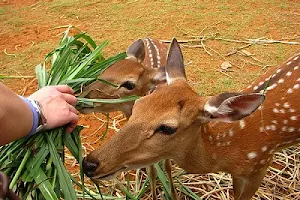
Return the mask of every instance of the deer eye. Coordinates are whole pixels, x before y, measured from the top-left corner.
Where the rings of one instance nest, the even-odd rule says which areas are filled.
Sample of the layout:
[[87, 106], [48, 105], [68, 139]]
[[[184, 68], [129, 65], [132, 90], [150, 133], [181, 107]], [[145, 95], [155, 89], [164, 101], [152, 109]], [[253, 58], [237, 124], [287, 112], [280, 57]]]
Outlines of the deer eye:
[[169, 135], [173, 134], [177, 131], [177, 127], [173, 127], [166, 125], [162, 125], [158, 127], [155, 131], [155, 133], [158, 132]]
[[133, 90], [136, 86], [133, 82], [129, 81], [127, 81], [123, 82], [120, 86], [121, 87], [123, 87], [129, 90]]

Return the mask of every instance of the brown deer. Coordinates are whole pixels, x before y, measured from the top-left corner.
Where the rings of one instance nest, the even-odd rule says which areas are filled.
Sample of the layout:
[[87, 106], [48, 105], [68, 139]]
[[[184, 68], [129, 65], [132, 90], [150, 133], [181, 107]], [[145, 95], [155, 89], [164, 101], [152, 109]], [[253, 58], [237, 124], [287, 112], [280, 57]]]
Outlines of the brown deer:
[[[145, 39], [138, 39], [129, 46], [126, 52], [127, 58], [116, 63], [105, 70], [99, 77], [99, 78], [119, 86], [115, 87], [99, 80], [95, 81], [84, 88], [80, 96], [91, 99], [113, 99], [133, 95], [143, 96], [154, 90], [157, 85], [165, 82], [165, 69], [167, 52], [168, 48], [167, 45], [156, 39], [147, 38]], [[95, 107], [91, 108], [79, 108], [79, 112], [86, 114], [93, 112], [98, 112], [107, 113], [117, 111], [122, 111], [128, 119], [131, 114], [134, 102], [126, 102], [124, 103], [109, 104], [99, 103], [95, 103]]]
[[289, 59], [274, 73], [270, 73], [262, 76], [241, 93], [224, 93], [216, 96], [208, 97], [199, 96], [188, 84], [185, 77], [182, 54], [178, 44], [174, 38], [169, 51], [166, 69], [168, 86], [159, 88], [154, 92], [136, 101], [132, 115], [127, 123], [113, 138], [98, 149], [90, 153], [84, 160], [83, 164], [85, 173], [96, 179], [110, 178], [118, 172], [143, 167], [166, 158], [172, 159], [188, 173], [205, 173], [223, 171], [231, 174], [233, 179], [233, 192], [236, 200], [249, 200], [255, 193], [260, 185], [272, 160], [273, 153], [300, 142], [299, 106], [300, 96], [300, 53]]
[[[118, 87], [113, 87], [113, 86], [98, 80], [85, 87], [80, 96], [91, 99], [113, 99], [133, 95], [144, 96], [150, 93], [157, 87], [166, 83], [165, 76], [165, 69], [167, 53], [168, 49], [167, 45], [156, 39], [147, 38], [145, 39], [138, 39], [129, 46], [126, 52], [127, 58], [118, 62], [111, 66], [102, 73], [99, 78], [120, 86]], [[109, 104], [100, 103], [96, 103], [94, 108], [85, 108], [79, 109], [80, 112], [86, 114], [93, 112], [98, 112], [107, 113], [117, 111], [122, 111], [125, 115], [127, 119], [130, 117], [134, 102], [127, 102], [123, 103]], [[150, 166], [149, 169], [152, 194], [154, 200], [156, 197], [156, 192], [155, 188], [157, 175], [154, 166]], [[168, 176], [172, 195], [176, 195], [171, 176], [171, 164], [169, 160], [166, 160], [164, 165], [165, 171]]]

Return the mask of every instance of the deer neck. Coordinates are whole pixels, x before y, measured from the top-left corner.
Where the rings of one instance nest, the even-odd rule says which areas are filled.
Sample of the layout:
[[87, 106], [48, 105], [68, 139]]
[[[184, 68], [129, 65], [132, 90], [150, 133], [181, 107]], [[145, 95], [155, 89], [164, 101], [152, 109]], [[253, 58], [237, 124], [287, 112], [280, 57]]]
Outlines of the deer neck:
[[189, 130], [189, 132], [193, 132], [193, 137], [190, 137], [190, 141], [186, 141], [181, 145], [185, 148], [182, 152], [182, 154], [177, 154], [175, 158], [173, 158], [178, 165], [182, 168], [188, 173], [200, 173], [217, 172], [218, 170], [216, 160], [214, 157], [215, 155], [210, 152], [214, 150], [206, 143], [206, 134], [208, 129], [208, 125], [202, 126], [197, 125], [199, 126], [195, 126]]

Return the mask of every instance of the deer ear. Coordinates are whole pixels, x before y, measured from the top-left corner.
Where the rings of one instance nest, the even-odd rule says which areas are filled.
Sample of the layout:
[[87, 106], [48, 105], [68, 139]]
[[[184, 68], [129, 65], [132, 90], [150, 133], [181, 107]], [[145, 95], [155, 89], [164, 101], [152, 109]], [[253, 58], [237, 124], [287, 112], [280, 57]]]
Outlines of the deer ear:
[[173, 38], [173, 39], [170, 46], [167, 58], [166, 75], [167, 83], [169, 84], [176, 79], [181, 78], [182, 78], [186, 79], [186, 75], [185, 73], [183, 57], [179, 44], [175, 38]]
[[252, 113], [264, 102], [265, 98], [265, 94], [255, 93], [244, 94], [232, 93], [225, 93], [215, 96], [209, 99], [204, 106], [204, 112], [209, 115], [207, 117], [209, 121], [214, 120], [222, 121], [226, 122], [230, 122], [242, 119]]
[[145, 48], [144, 43], [142, 39], [138, 39], [129, 46], [126, 52], [128, 58], [130, 59], [134, 59], [141, 63], [144, 61], [145, 57]]

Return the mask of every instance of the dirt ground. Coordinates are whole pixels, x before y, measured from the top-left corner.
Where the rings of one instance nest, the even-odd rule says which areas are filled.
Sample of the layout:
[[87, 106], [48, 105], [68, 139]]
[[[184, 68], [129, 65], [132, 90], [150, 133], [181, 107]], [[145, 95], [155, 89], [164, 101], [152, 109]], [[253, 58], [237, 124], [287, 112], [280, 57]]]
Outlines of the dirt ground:
[[[109, 40], [110, 44], [105, 50], [104, 54], [109, 56], [124, 51], [130, 43], [139, 38], [151, 37], [169, 41], [174, 37], [183, 42], [183, 50], [189, 82], [199, 94], [209, 95], [226, 91], [234, 91], [246, 86], [267, 70], [272, 70], [296, 51], [300, 49], [300, 0], [237, 0], [233, 1], [227, 0], [218, 1], [202, 0], [150, 0], [93, 0], [89, 1], [75, 0], [0, 0], [0, 75], [15, 76], [34, 76], [35, 66], [41, 62], [46, 54], [55, 48], [68, 24], [71, 24], [86, 32], [99, 43], [104, 40]], [[80, 123], [85, 126], [83, 141], [87, 146], [87, 152], [102, 143], [101, 136], [104, 124], [98, 117], [104, 119], [103, 114], [82, 116]], [[37, 85], [33, 78], [0, 79], [16, 93], [27, 95], [36, 90]], [[111, 116], [113, 123], [109, 136], [124, 123], [124, 117], [117, 112]], [[221, 71], [221, 64], [226, 60], [232, 64], [231, 68]], [[271, 43], [249, 44], [250, 39], [266, 40]], [[242, 47], [244, 51], [235, 51]], [[201, 46], [201, 40], [206, 47]], [[231, 52], [232, 56], [225, 56]]]

